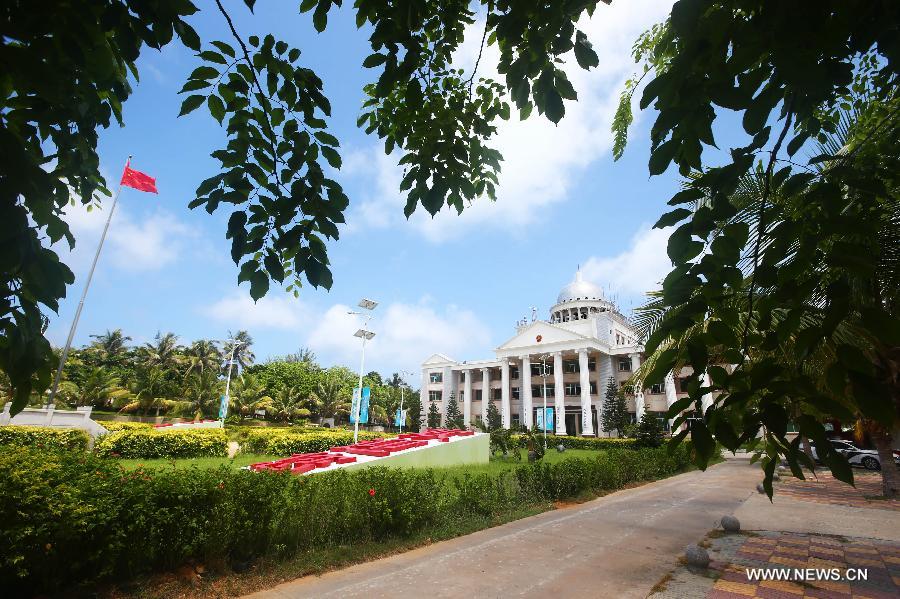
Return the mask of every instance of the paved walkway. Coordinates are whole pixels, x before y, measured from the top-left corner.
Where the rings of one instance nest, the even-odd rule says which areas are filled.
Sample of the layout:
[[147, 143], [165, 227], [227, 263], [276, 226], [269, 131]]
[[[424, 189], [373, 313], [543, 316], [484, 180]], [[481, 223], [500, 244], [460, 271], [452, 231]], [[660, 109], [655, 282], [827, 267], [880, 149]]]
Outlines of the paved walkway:
[[685, 546], [704, 536], [724, 514], [730, 514], [755, 491], [760, 469], [744, 460], [730, 460], [702, 472], [692, 472], [603, 497], [575, 507], [556, 510], [405, 553], [318, 576], [305, 577], [256, 594], [251, 597], [270, 599], [309, 597], [331, 598], [425, 597], [432, 599], [447, 597], [646, 597], [655, 583], [675, 566]]

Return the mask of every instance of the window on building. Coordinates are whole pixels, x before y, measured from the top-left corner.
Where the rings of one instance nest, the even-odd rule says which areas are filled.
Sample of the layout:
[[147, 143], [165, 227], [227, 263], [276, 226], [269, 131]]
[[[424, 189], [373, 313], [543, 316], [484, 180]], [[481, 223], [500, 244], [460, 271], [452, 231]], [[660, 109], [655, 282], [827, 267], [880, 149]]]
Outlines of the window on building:
[[466, 374], [464, 371], [460, 371], [459, 376], [459, 381], [464, 383]]
[[565, 383], [565, 396], [579, 396], [581, 393], [581, 387], [580, 383]]
[[474, 400], [479, 401], [481, 401], [482, 397], [482, 391], [481, 389], [477, 389], [473, 391], [473, 396]]
[[[532, 385], [532, 398], [543, 398], [544, 389], [544, 385]], [[548, 384], [546, 387], [546, 397], [551, 398], [555, 396], [555, 389], [553, 385]]]
[[580, 371], [579, 364], [578, 360], [567, 360], [563, 362], [563, 373], [577, 373]]
[[519, 387], [512, 387], [511, 390], [511, 395], [512, 399], [520, 399], [520, 394]]
[[442, 378], [442, 373], [440, 372], [433, 372], [429, 374], [429, 379], [431, 383], [441, 383], [443, 379]]
[[515, 413], [514, 413], [512, 414], [511, 415], [511, 425], [514, 427], [518, 427], [520, 423], [520, 418], [519, 414]]
[[689, 379], [685, 378], [680, 378], [679, 381], [679, 387], [681, 392], [688, 392]]
[[591, 373], [596, 371], [596, 359], [594, 358], [589, 357], [588, 360], [588, 369]]
[[492, 388], [491, 391], [491, 399], [494, 400], [498, 400], [502, 398], [502, 390], [499, 388]]
[[652, 385], [650, 391], [651, 394], [659, 394], [663, 393], [663, 389], [661, 384], [657, 383]]
[[[531, 371], [532, 375], [537, 377], [542, 376], [542, 371], [544, 364], [540, 362], [536, 362], [531, 364]], [[552, 362], [547, 362], [546, 364], [547, 372], [548, 377], [553, 374], [553, 366]]]
[[629, 412], [628, 415], [628, 419], [630, 424], [636, 424], [637, 422], [636, 413], [634, 412]]
[[597, 393], [597, 387], [595, 382], [590, 382], [590, 389], [589, 391], [591, 395], [596, 395]]
[[429, 401], [435, 401], [440, 402], [442, 399], [442, 392], [440, 391], [433, 390], [429, 391]]
[[510, 368], [510, 378], [514, 380], [519, 378], [520, 374], [519, 368], [514, 366]]
[[624, 372], [631, 371], [631, 362], [630, 358], [619, 358], [619, 371]]

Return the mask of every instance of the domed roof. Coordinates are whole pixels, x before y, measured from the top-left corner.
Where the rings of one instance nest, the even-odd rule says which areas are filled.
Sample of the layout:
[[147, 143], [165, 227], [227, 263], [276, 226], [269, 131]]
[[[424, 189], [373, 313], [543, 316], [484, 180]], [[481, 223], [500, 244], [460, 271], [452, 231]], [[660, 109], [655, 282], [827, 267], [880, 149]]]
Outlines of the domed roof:
[[574, 281], [562, 288], [557, 299], [557, 304], [572, 301], [576, 301], [593, 300], [600, 301], [604, 300], [602, 290], [597, 286], [582, 279], [580, 270], [577, 270]]

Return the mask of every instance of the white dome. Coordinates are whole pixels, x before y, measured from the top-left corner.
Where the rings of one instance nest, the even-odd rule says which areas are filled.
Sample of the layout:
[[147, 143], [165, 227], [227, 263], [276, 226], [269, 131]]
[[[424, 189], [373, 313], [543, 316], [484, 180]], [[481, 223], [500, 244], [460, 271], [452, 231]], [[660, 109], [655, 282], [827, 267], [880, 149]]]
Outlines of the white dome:
[[589, 282], [583, 280], [579, 269], [576, 273], [575, 280], [563, 287], [558, 296], [557, 300], [557, 304], [572, 301], [582, 301], [589, 300], [602, 301], [604, 300], [601, 288]]

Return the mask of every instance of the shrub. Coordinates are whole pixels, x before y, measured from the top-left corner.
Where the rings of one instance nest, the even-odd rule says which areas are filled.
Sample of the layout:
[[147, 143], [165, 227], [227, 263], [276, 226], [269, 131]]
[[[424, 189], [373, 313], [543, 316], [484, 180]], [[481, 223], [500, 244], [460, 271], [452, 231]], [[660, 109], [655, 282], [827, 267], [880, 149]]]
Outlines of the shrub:
[[[353, 432], [344, 430], [319, 430], [312, 432], [294, 432], [285, 429], [263, 430], [248, 431], [245, 439], [241, 444], [241, 452], [248, 453], [286, 456], [295, 453], [305, 453], [325, 451], [332, 447], [353, 443]], [[382, 433], [360, 431], [358, 438], [364, 440], [389, 437], [394, 435]]]
[[89, 438], [86, 432], [80, 429], [30, 426], [7, 425], [0, 427], [0, 446], [5, 445], [50, 449], [83, 450], [87, 448]]
[[227, 438], [223, 429], [204, 429], [164, 432], [160, 432], [152, 429], [126, 429], [103, 435], [97, 441], [94, 449], [98, 455], [115, 457], [144, 459], [165, 458], [227, 457]]
[[[553, 448], [561, 444], [568, 449], [583, 449], [594, 450], [624, 448], [635, 448], [637, 445], [634, 439], [579, 437], [573, 436], [553, 435], [547, 434], [547, 448]], [[513, 442], [519, 447], [526, 447], [527, 441], [526, 435], [512, 435]], [[537, 431], [535, 434], [535, 440], [543, 445], [543, 435]]]
[[153, 430], [153, 425], [149, 423], [124, 421], [96, 421], [110, 432], [125, 430], [134, 430], [138, 429], [143, 430]]
[[0, 452], [0, 519], [4, 524], [4, 534], [0, 536], [0, 586], [8, 596], [50, 594], [62, 591], [75, 596], [87, 585], [176, 567], [187, 561], [242, 563], [261, 556], [284, 556], [314, 548], [319, 549], [405, 536], [451, 526], [462, 517], [488, 518], [509, 511], [595, 491], [617, 489], [630, 482], [670, 475], [686, 466], [691, 448], [683, 444], [670, 455], [665, 448], [604, 451], [589, 459], [569, 458], [557, 463], [524, 465], [500, 474], [465, 474], [450, 484], [433, 470], [370, 468], [359, 470], [339, 470], [308, 476], [295, 476], [285, 472], [253, 472], [231, 468], [126, 470], [113, 460], [85, 452], [51, 451], [12, 446]]

